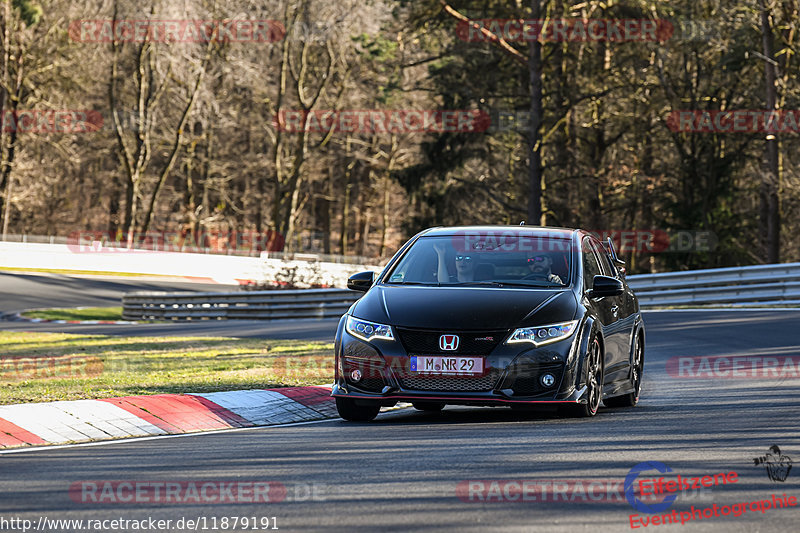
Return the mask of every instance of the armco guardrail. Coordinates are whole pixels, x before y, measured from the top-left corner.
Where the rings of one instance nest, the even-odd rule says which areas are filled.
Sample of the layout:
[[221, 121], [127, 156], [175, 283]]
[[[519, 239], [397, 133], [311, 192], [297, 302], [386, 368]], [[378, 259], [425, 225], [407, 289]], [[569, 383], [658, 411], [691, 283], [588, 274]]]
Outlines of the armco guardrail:
[[226, 293], [188, 293], [138, 292], [128, 293], [123, 296], [123, 318], [129, 320], [153, 319], [182, 320], [211, 319], [271, 319], [294, 318], [328, 318], [341, 316], [362, 293], [339, 289], [307, 289], [303, 290], [281, 290]]
[[642, 307], [654, 307], [696, 305], [750, 306], [755, 305], [800, 305], [800, 263], [788, 263], [743, 267], [738, 267], [628, 276], [628, 281], [637, 296]]
[[[123, 318], [131, 320], [146, 319], [188, 320], [197, 319], [249, 319], [322, 318], [337, 317], [343, 314], [362, 293], [341, 289], [309, 289], [305, 290], [281, 290], [226, 293], [182, 293], [142, 292], [128, 293], [123, 298]], [[691, 305], [696, 306], [713, 304], [736, 306], [761, 305], [800, 305], [800, 263], [728, 268], [628, 276], [628, 282], [636, 293], [643, 308]]]

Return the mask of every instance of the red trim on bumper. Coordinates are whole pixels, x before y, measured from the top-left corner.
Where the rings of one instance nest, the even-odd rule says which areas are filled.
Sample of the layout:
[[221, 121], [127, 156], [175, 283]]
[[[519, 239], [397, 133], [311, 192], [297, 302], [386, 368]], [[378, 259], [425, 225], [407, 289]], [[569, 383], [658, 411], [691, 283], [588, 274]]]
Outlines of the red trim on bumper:
[[518, 400], [502, 398], [461, 397], [447, 396], [448, 397], [438, 396], [415, 396], [404, 395], [376, 396], [356, 394], [332, 394], [333, 397], [373, 400], [430, 400], [443, 402], [447, 403], [448, 400], [461, 401], [488, 402], [513, 403], [538, 404], [576, 404], [581, 402], [575, 400]]

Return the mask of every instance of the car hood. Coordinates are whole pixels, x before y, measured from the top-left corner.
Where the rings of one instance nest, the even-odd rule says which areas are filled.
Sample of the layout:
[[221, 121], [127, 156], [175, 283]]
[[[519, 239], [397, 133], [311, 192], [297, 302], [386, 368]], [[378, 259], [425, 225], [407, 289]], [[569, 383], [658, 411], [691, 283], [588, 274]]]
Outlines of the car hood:
[[572, 320], [575, 314], [577, 304], [572, 290], [567, 290], [467, 287], [417, 287], [377, 285], [372, 288], [354, 305], [352, 313], [355, 317], [399, 327], [466, 330], [506, 329]]

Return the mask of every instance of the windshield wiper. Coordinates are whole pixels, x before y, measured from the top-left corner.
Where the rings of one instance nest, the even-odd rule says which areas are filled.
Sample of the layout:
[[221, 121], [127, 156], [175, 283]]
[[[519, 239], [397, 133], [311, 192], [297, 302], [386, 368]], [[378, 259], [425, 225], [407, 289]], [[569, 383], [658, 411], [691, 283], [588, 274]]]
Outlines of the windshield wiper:
[[473, 285], [485, 285], [502, 287], [503, 286], [517, 287], [552, 288], [562, 288], [566, 285], [560, 284], [525, 283], [506, 281], [473, 281], [471, 282], [462, 282], [444, 285], [462, 286]]
[[432, 286], [436, 286], [436, 283], [423, 282], [415, 281], [396, 281], [394, 282], [390, 281], [385, 283], [395, 285], [415, 285]]
[[457, 282], [453, 283], [445, 284], [445, 286], [455, 286], [476, 285], [483, 285], [500, 286], [504, 284], [496, 281], [467, 281], [465, 282]]

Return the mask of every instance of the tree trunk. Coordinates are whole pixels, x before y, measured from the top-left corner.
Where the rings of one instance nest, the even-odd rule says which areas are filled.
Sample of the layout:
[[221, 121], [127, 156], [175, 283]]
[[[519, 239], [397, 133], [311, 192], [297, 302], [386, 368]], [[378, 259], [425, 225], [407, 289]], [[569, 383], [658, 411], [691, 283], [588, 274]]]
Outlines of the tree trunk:
[[365, 257], [368, 244], [368, 237], [370, 229], [370, 212], [369, 208], [365, 206], [363, 210], [359, 232], [360, 234], [359, 241], [359, 251], [358, 255]]
[[[10, 16], [10, 2], [7, 1], [3, 3], [4, 11], [2, 22], [3, 43], [2, 58], [2, 71], [0, 74], [2, 81], [0, 85], [0, 118], [4, 120], [6, 115], [6, 107], [8, 99], [8, 95], [6, 87], [10, 85], [8, 78], [8, 65], [10, 58], [11, 51], [9, 42], [10, 38], [9, 24], [11, 23]], [[2, 168], [0, 172], [0, 190], [6, 190], [7, 170], [5, 127], [0, 128], [0, 163], [2, 163]], [[0, 213], [5, 213], [6, 195], [0, 196]]]
[[[351, 179], [352, 163], [348, 163], [344, 173], [344, 195], [341, 214], [340, 239], [340, 251], [341, 255], [347, 255], [349, 225], [348, 223], [350, 207], [351, 193]], [[349, 160], [350, 150], [350, 139], [348, 138], [346, 145], [346, 152]]]
[[[527, 213], [528, 219], [527, 223], [533, 225], [540, 225], [542, 221], [542, 185], [541, 130], [543, 107], [541, 43], [538, 39], [530, 43], [528, 63], [529, 67], [530, 91], [530, 104], [531, 118], [528, 142], [529, 162], [529, 184], [528, 209]], [[541, 0], [531, 0], [531, 18], [535, 20], [540, 19], [541, 11]]]
[[111, 192], [109, 200], [107, 230], [110, 239], [115, 240], [119, 229], [119, 221], [121, 187], [119, 179], [119, 175], [114, 174], [111, 179]]
[[327, 190], [323, 198], [324, 205], [323, 210], [323, 250], [325, 254], [331, 254], [331, 238], [333, 211], [334, 202], [333, 204], [334, 193], [333, 178], [330, 168], [327, 168], [327, 180], [326, 182]]
[[[780, 259], [780, 210], [778, 194], [781, 178], [779, 159], [779, 149], [777, 132], [767, 132], [766, 137], [765, 152], [767, 168], [761, 186], [761, 226], [766, 248], [767, 263], [778, 263]], [[766, 88], [766, 109], [771, 111], [776, 109], [777, 95], [775, 62], [773, 48], [773, 41], [774, 37], [766, 5], [766, 0], [760, 0], [761, 22]]]
[[[17, 48], [16, 69], [16, 74], [13, 86], [13, 94], [11, 100], [10, 112], [14, 117], [15, 125], [10, 132], [7, 153], [1, 154], [6, 157], [0, 157], [3, 161], [2, 168], [0, 172], [0, 183], [4, 184], [3, 203], [2, 211], [3, 217], [2, 237], [5, 241], [8, 232], [10, 217], [12, 189], [12, 170], [16, 152], [18, 135], [18, 128], [16, 124], [16, 120], [23, 89], [23, 60], [25, 53], [21, 42]], [[2, 105], [0, 105], [0, 112], [4, 113], [0, 117], [5, 118], [6, 104], [9, 99], [7, 89], [12, 86], [8, 62], [12, 60], [9, 30], [8, 26], [10, 18], [9, 2], [5, 2], [4, 22], [3, 85]], [[0, 150], [5, 150], [5, 144], [0, 143]]]
[[196, 188], [193, 175], [194, 171], [194, 163], [196, 143], [192, 143], [187, 151], [187, 156], [184, 168], [184, 172], [186, 176], [184, 196], [184, 200], [186, 208], [186, 219], [184, 227], [187, 228], [193, 240], [196, 238], [197, 224], [197, 207]]
[[[10, 217], [12, 190], [12, 183], [13, 177], [11, 173], [13, 164], [15, 157], [17, 145], [18, 128], [15, 126], [11, 131], [9, 137], [9, 145], [3, 162], [0, 182], [5, 183], [5, 189], [3, 195], [4, 200], [3, 209], [3, 216], [2, 237], [5, 241], [8, 232]], [[21, 85], [21, 76], [18, 74], [18, 81], [16, 89], [16, 98], [12, 98], [10, 110], [12, 116], [16, 117], [18, 111], [18, 107]], [[21, 68], [21, 64], [17, 67]]]
[[[15, 126], [10, 133], [9, 140], [9, 145], [3, 165], [2, 172], [2, 177], [1, 181], [6, 185], [3, 193], [4, 204], [3, 202], [3, 218], [2, 237], [5, 241], [8, 231], [11, 205], [12, 187], [13, 176], [11, 175], [12, 165], [15, 157], [17, 134], [17, 129]], [[11, 107], [11, 113], [16, 114], [16, 103], [15, 100]]]
[[192, 90], [175, 131], [173, 142], [168, 160], [161, 173], [152, 192], [143, 223], [142, 232], [146, 234], [151, 223], [155, 204], [161, 189], [173, 167], [182, 144], [183, 133], [194, 105], [197, 99], [200, 87], [205, 74], [206, 68], [211, 56], [211, 42], [209, 42], [205, 56], [202, 61]]
[[387, 176], [383, 181], [384, 183], [383, 190], [382, 213], [382, 218], [381, 233], [379, 251], [379, 257], [383, 258], [386, 251], [387, 232], [389, 223], [389, 214], [388, 210], [389, 206], [389, 180]]

